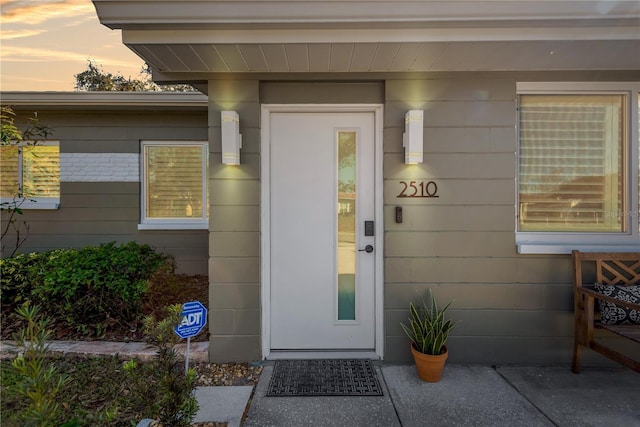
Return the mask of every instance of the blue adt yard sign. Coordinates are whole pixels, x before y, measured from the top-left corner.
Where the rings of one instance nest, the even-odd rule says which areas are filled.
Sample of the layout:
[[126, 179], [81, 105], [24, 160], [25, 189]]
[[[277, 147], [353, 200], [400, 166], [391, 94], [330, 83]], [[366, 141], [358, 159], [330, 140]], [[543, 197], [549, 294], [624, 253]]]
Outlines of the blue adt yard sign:
[[206, 323], [207, 315], [207, 309], [198, 301], [192, 301], [184, 304], [180, 315], [182, 319], [181, 323], [174, 329], [176, 334], [181, 338], [189, 338], [195, 336], [202, 331]]

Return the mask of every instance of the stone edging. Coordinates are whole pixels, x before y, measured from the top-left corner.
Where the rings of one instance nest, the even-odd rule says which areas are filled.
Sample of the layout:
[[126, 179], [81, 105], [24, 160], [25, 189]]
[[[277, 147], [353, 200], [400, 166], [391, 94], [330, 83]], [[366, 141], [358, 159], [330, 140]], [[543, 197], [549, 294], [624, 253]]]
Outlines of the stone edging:
[[[101, 356], [118, 355], [124, 358], [138, 358], [142, 360], [149, 360], [156, 354], [156, 349], [152, 346], [143, 342], [118, 342], [96, 341], [49, 341], [49, 351], [54, 354], [85, 356]], [[189, 360], [195, 362], [208, 362], [208, 352], [209, 342], [191, 342], [190, 347]], [[0, 341], [0, 359], [10, 359], [20, 352], [20, 348], [16, 345], [15, 341]], [[186, 349], [186, 343], [180, 343], [175, 346], [177, 352], [184, 357]]]

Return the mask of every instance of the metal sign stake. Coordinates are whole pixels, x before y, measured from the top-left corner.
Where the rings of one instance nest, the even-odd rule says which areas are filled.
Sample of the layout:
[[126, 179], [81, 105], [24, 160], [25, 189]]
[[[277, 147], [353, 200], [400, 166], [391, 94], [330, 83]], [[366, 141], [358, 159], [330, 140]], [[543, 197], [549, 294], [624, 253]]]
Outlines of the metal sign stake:
[[187, 338], [187, 343], [185, 357], [185, 376], [188, 375], [189, 361], [190, 342], [190, 337]]
[[193, 301], [184, 304], [181, 313], [180, 312], [181, 320], [180, 324], [175, 326], [174, 331], [181, 339], [187, 338], [187, 343], [185, 355], [185, 375], [188, 375], [190, 346], [190, 338], [201, 332], [205, 325], [207, 317], [207, 309], [198, 301]]

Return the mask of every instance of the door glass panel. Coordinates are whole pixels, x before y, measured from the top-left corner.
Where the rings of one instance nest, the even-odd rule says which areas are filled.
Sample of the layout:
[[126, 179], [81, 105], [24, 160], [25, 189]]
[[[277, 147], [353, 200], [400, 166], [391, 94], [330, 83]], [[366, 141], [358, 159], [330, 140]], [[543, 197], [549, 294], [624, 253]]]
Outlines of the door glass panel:
[[356, 142], [357, 136], [355, 131], [338, 131], [337, 136], [338, 150], [338, 206], [337, 235], [338, 248], [337, 252], [338, 292], [338, 320], [355, 320], [355, 305], [356, 239]]

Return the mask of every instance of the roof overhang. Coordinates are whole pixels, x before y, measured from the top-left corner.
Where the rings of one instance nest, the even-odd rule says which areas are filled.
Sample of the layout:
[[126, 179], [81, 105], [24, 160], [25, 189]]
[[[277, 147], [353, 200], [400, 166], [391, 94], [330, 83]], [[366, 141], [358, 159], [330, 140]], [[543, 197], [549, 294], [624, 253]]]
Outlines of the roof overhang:
[[120, 109], [133, 110], [137, 109], [148, 110], [178, 109], [191, 111], [196, 110], [202, 110], [207, 111], [208, 99], [206, 95], [193, 93], [173, 92], [84, 92], [80, 91], [72, 92], [42, 92], [14, 91], [14, 92], [1, 92], [2, 105], [18, 108], [59, 109], [107, 109], [116, 110]]
[[455, 71], [608, 70], [640, 70], [640, 1], [574, 1], [474, 0], [460, 1], [280, 0], [93, 0], [101, 23], [113, 29], [122, 29], [123, 42], [156, 70], [154, 77], [165, 81], [214, 78], [221, 73], [367, 73]]

